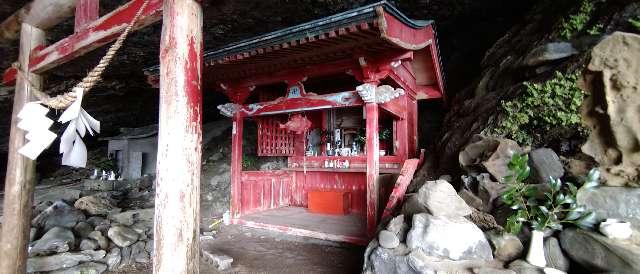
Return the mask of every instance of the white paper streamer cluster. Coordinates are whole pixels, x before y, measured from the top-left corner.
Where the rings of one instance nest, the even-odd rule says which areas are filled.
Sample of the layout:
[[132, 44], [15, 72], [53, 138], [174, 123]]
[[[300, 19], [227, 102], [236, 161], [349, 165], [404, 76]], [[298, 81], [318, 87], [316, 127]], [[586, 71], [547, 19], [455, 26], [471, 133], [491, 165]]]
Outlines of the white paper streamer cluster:
[[87, 155], [87, 149], [81, 138], [88, 132], [93, 136], [94, 132], [99, 133], [100, 131], [100, 122], [95, 119], [86, 112], [81, 106], [83, 91], [80, 87], [73, 90], [76, 94], [76, 101], [65, 110], [57, 122], [65, 123], [70, 122], [61, 137], [60, 144], [60, 148], [59, 152], [63, 155], [61, 164], [74, 167], [86, 167]]
[[27, 132], [25, 137], [28, 141], [27, 144], [20, 148], [17, 152], [34, 161], [44, 150], [50, 146], [57, 136], [54, 132], [49, 131], [49, 127], [53, 124], [53, 121], [45, 116], [50, 110], [36, 102], [31, 102], [26, 104], [17, 116], [20, 120], [17, 127]]
[[[74, 90], [78, 99], [64, 111], [58, 121], [61, 123], [69, 123], [61, 137], [59, 152], [63, 155], [61, 164], [74, 167], [86, 167], [87, 157], [87, 151], [86, 146], [82, 140], [87, 132], [93, 136], [95, 132], [100, 133], [100, 122], [95, 119], [86, 112], [81, 106], [83, 90], [79, 88]], [[41, 105], [37, 102], [30, 102], [25, 105], [18, 115], [21, 120], [18, 125], [18, 127], [28, 132], [25, 137], [30, 141], [17, 152], [33, 160], [34, 160], [54, 141], [57, 135], [47, 129], [53, 124], [53, 121], [45, 116], [49, 110]]]

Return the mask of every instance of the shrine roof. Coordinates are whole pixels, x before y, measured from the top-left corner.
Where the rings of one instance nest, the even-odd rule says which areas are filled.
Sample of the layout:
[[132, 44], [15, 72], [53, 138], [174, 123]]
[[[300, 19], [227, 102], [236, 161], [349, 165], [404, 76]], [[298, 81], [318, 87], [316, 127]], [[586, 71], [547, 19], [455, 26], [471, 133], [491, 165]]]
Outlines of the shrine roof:
[[[205, 51], [204, 56], [203, 82], [204, 86], [215, 86], [221, 83], [233, 83], [288, 70], [296, 70], [322, 64], [329, 64], [346, 60], [356, 60], [358, 56], [391, 55], [409, 50], [416, 51], [436, 43], [432, 20], [411, 20], [388, 2], [382, 1], [333, 15], [230, 44], [221, 48]], [[146, 74], [151, 76], [159, 74], [159, 65], [145, 70]], [[430, 57], [439, 61], [438, 56]]]

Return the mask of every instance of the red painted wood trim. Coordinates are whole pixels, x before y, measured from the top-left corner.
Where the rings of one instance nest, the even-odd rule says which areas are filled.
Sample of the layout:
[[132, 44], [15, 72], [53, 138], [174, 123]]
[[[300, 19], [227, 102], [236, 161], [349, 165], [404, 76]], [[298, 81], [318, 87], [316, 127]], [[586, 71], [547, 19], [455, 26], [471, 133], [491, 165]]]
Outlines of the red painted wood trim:
[[243, 124], [244, 120], [239, 111], [233, 118], [232, 127], [231, 168], [230, 172], [231, 174], [231, 203], [230, 208], [232, 217], [236, 217], [240, 216], [242, 202], [241, 201], [243, 194], [241, 190], [242, 160]]
[[[123, 31], [145, 0], [133, 0], [106, 15], [100, 18], [73, 34], [45, 48], [34, 49], [30, 62], [30, 72], [41, 73], [73, 59], [97, 48], [116, 39], [119, 34]], [[162, 6], [163, 0], [148, 0], [150, 1], [138, 21], [134, 29], [140, 29], [160, 20], [162, 13]], [[3, 81], [8, 83], [12, 82], [15, 77], [8, 76], [3, 76]]]
[[402, 96], [385, 103], [379, 105], [379, 106], [390, 114], [396, 119], [401, 119], [399, 120], [405, 119], [405, 113], [406, 111], [404, 102], [406, 97], [406, 95]]
[[419, 159], [409, 159], [404, 162], [400, 175], [397, 179], [395, 185], [384, 210], [382, 214], [381, 220], [385, 220], [392, 215], [396, 207], [403, 201], [406, 190], [411, 181], [419, 163]]
[[378, 121], [379, 115], [378, 105], [375, 103], [368, 103], [365, 105], [366, 113], [366, 135], [367, 141], [366, 145], [367, 153], [367, 177], [366, 181], [367, 189], [367, 235], [373, 238], [377, 226], [378, 218], [379, 190], [378, 182], [380, 163], [378, 131], [379, 131], [379, 125]]
[[291, 235], [314, 238], [324, 240], [338, 242], [343, 242], [350, 243], [363, 246], [368, 244], [369, 239], [362, 237], [358, 237], [343, 235], [339, 235], [326, 233], [291, 227], [278, 225], [261, 223], [257, 222], [249, 221], [241, 219], [233, 219], [230, 221], [234, 224], [255, 228], [285, 233]]
[[75, 21], [74, 30], [78, 31], [82, 29], [89, 24], [94, 21], [99, 17], [99, 0], [77, 0], [76, 6], [75, 17]]
[[2, 77], [2, 85], [7, 86], [12, 86], [16, 84], [17, 74], [17, 69], [13, 67], [9, 67], [11, 68], [6, 69]]
[[382, 7], [377, 7], [376, 11], [378, 15], [379, 27], [381, 33], [381, 37], [393, 44], [405, 49], [414, 50], [418, 50], [423, 48], [432, 43], [433, 31], [432, 24], [420, 29], [409, 28], [407, 26], [394, 16], [385, 11]]
[[314, 110], [342, 107], [361, 106], [363, 103], [356, 91], [348, 91], [346, 92], [335, 93], [322, 95], [309, 95], [304, 97], [294, 98], [288, 98], [282, 97], [272, 101], [253, 104], [243, 106], [238, 112], [247, 117], [267, 115]]

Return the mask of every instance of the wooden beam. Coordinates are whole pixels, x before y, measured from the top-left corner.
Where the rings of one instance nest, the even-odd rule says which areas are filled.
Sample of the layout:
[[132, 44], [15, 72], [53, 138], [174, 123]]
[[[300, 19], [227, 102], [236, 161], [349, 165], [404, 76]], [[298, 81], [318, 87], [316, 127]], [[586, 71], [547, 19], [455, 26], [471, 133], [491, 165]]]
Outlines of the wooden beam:
[[241, 183], [242, 161], [243, 151], [242, 147], [243, 137], [243, 117], [239, 111], [233, 116], [232, 129], [231, 168], [230, 177], [231, 175], [231, 204], [230, 209], [232, 217], [236, 218], [240, 216], [241, 208]]
[[[41, 73], [71, 60], [97, 48], [116, 39], [119, 35], [126, 27], [145, 0], [133, 0], [106, 15], [100, 18], [73, 34], [45, 48], [35, 48], [30, 59], [30, 72]], [[148, 4], [135, 26], [135, 30], [142, 28], [160, 20], [162, 8], [162, 0], [149, 0]], [[6, 75], [11, 73], [11, 68], [5, 71], [4, 83], [11, 83], [12, 79]]]
[[74, 30], [77, 31], [81, 30], [90, 23], [96, 20], [99, 16], [99, 0], [76, 0], [79, 2], [76, 4], [75, 21]]
[[[42, 77], [32, 74], [21, 74], [17, 79], [17, 83], [13, 106], [9, 145], [8, 161], [5, 182], [3, 210], [3, 221], [1, 233], [0, 248], [0, 274], [26, 273], [27, 249], [31, 224], [31, 211], [33, 200], [33, 194], [35, 178], [35, 162], [19, 154], [18, 150], [26, 144], [25, 137], [25, 132], [17, 127], [18, 121], [17, 115], [22, 109], [24, 105], [32, 100], [31, 85], [38, 89], [42, 88]], [[42, 30], [23, 23], [21, 27], [19, 63], [23, 67], [28, 68], [28, 61], [33, 48], [44, 45], [45, 41], [45, 34]]]
[[273, 101], [256, 103], [257, 104], [244, 105], [239, 111], [243, 116], [248, 117], [286, 113], [306, 111], [323, 109], [341, 107], [363, 106], [363, 102], [357, 92], [353, 91], [346, 91], [337, 93], [318, 95], [308, 95], [304, 97], [290, 98], [282, 97]]
[[397, 206], [401, 204], [403, 200], [406, 190], [408, 186], [411, 181], [419, 163], [419, 159], [407, 159], [404, 163], [395, 184], [391, 194], [385, 207], [381, 219], [383, 221], [392, 216]]
[[379, 187], [379, 182], [378, 184], [380, 158], [379, 151], [379, 125], [378, 121], [379, 115], [378, 103], [368, 103], [365, 105], [366, 117], [366, 136], [367, 140], [366, 147], [367, 164], [366, 177], [366, 189], [367, 194], [366, 198], [367, 208], [367, 235], [372, 238], [375, 234], [378, 219]]
[[24, 23], [42, 30], [46, 30], [58, 24], [74, 14], [74, 9], [77, 0], [35, 0], [28, 3], [3, 21], [0, 25], [0, 43], [7, 43], [17, 39], [23, 22]]
[[156, 182], [154, 232], [154, 251], [153, 255], [154, 273], [180, 274], [199, 273], [200, 178], [201, 174], [202, 134], [202, 94], [201, 90], [202, 48], [203, 43], [202, 36], [203, 13], [199, 2], [192, 0], [165, 0], [163, 8], [163, 23], [160, 50], [160, 94], [157, 173]]

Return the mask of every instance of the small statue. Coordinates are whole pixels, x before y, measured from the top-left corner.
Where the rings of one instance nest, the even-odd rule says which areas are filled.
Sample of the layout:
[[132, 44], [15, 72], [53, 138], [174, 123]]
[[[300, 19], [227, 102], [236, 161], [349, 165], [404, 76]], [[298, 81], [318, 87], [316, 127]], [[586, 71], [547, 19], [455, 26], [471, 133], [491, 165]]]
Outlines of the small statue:
[[99, 176], [99, 169], [95, 168], [93, 173], [89, 178], [93, 180], [97, 179]]
[[110, 171], [110, 173], [108, 179], [109, 180], [111, 181], [116, 180], [116, 175], [114, 171]]
[[102, 172], [102, 175], [100, 179], [103, 180], [103, 181], [108, 179], [108, 175], [106, 171], [104, 169]]

